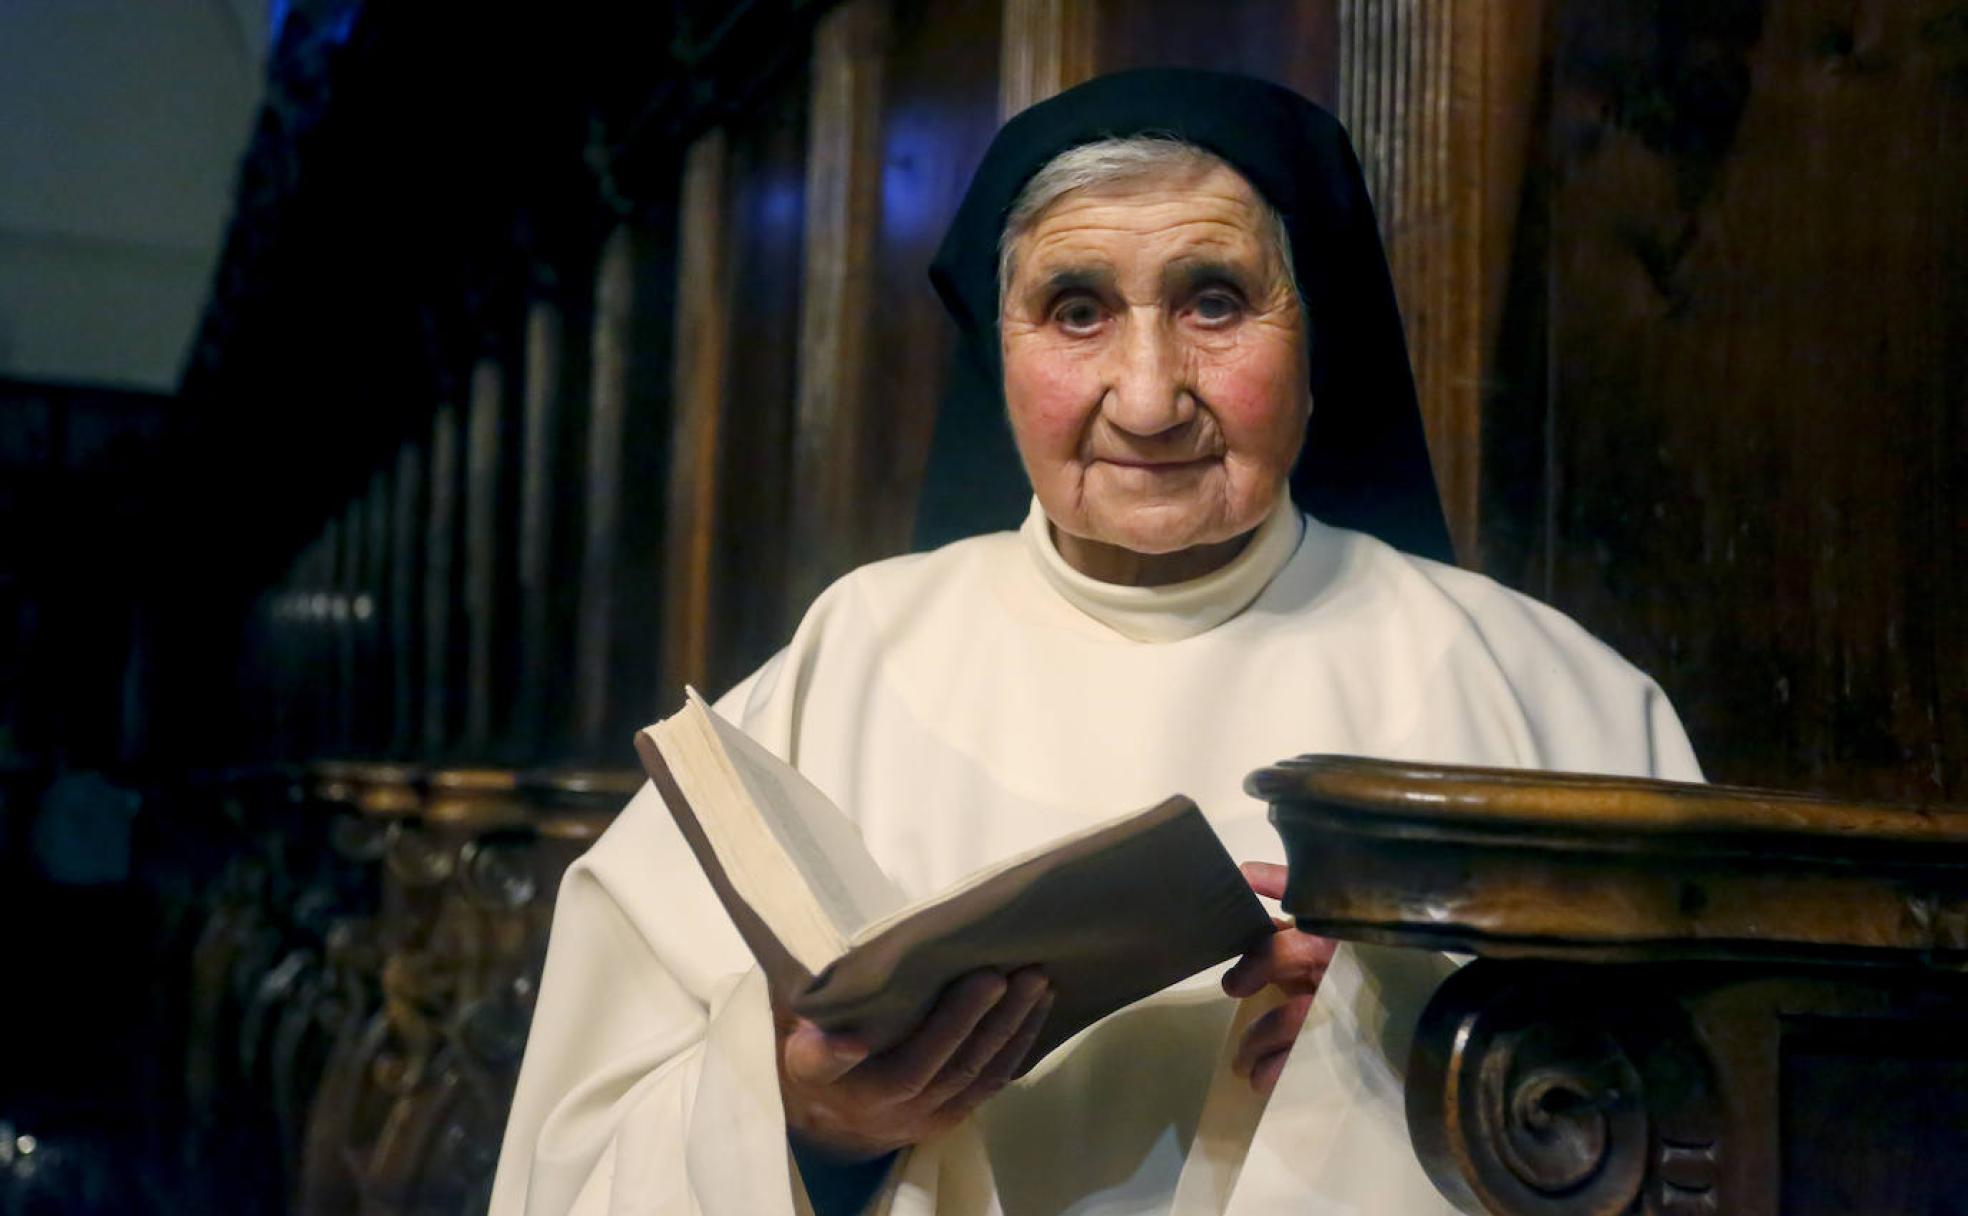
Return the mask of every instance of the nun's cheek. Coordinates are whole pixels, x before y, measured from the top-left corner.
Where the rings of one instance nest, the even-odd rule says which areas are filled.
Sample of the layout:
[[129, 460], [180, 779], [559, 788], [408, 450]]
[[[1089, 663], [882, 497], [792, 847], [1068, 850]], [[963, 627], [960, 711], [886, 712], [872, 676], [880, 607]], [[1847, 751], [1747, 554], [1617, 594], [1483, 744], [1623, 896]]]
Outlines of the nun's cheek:
[[1204, 386], [1204, 395], [1216, 416], [1228, 450], [1250, 461], [1287, 470], [1297, 454], [1304, 424], [1305, 396], [1297, 389], [1295, 377], [1288, 378], [1259, 362], [1221, 368]]
[[1100, 396], [1097, 379], [1069, 371], [1027, 370], [1016, 376], [1007, 376], [1006, 393], [1012, 423], [1019, 436], [1020, 446], [1036, 452], [1069, 453], [1076, 451], [1088, 422], [1098, 409]]

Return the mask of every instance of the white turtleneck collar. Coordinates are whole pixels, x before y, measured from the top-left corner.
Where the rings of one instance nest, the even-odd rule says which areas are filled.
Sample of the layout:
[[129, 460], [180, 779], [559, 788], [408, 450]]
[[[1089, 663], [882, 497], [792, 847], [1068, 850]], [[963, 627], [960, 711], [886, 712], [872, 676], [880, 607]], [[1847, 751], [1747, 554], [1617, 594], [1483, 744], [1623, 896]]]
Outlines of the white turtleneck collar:
[[1242, 550], [1224, 567], [1196, 579], [1160, 586], [1137, 586], [1106, 583], [1091, 578], [1070, 566], [1053, 543], [1048, 520], [1036, 497], [1021, 531], [1024, 545], [1047, 582], [1071, 605], [1131, 640], [1154, 643], [1175, 641], [1204, 633], [1233, 618], [1251, 604], [1291, 559], [1301, 540], [1305, 523], [1287, 494], [1281, 493], [1278, 503]]

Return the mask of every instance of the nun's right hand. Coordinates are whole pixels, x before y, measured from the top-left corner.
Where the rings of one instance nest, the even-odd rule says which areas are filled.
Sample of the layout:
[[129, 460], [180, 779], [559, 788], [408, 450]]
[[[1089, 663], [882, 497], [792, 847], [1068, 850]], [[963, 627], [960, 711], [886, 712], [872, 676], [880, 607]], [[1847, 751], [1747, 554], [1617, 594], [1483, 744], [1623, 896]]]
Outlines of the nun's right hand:
[[871, 1160], [949, 1129], [1013, 1078], [1036, 1039], [1053, 1002], [1049, 984], [1038, 968], [1023, 968], [1007, 976], [990, 969], [975, 971], [950, 984], [913, 1035], [872, 1057], [850, 1034], [829, 1034], [811, 1022], [782, 1012], [777, 1018], [780, 1085], [789, 1134], [805, 1148], [843, 1164]]

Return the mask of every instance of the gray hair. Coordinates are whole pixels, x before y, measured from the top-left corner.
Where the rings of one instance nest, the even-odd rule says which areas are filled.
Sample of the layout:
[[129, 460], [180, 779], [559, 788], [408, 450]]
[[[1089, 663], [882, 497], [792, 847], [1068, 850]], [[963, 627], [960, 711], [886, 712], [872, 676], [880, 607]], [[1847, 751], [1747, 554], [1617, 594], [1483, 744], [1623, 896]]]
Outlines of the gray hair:
[[[1171, 135], [1144, 134], [1120, 138], [1108, 138], [1070, 148], [1052, 158], [1023, 186], [1010, 208], [999, 242], [998, 288], [1001, 309], [1011, 284], [1015, 247], [1052, 205], [1071, 191], [1107, 187], [1165, 175], [1202, 172], [1217, 167], [1236, 169], [1211, 151]], [[1283, 218], [1273, 206], [1259, 195], [1269, 239], [1302, 310], [1304, 306], [1295, 271], [1290, 237]]]

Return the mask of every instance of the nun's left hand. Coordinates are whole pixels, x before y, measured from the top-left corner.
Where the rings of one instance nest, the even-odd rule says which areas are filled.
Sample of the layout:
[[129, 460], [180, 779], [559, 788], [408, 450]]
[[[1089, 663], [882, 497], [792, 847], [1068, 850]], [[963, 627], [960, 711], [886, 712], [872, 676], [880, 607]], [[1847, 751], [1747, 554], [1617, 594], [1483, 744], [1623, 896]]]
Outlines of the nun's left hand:
[[[1237, 1075], [1247, 1077], [1258, 1092], [1268, 1094], [1274, 1086], [1310, 1009], [1314, 996], [1337, 947], [1335, 941], [1299, 931], [1291, 920], [1275, 919], [1274, 933], [1225, 972], [1221, 985], [1229, 996], [1240, 998], [1256, 995], [1267, 985], [1275, 985], [1288, 996], [1285, 1003], [1252, 1021], [1231, 1064]], [[1271, 899], [1283, 898], [1286, 866], [1248, 861], [1240, 867], [1256, 894]]]

